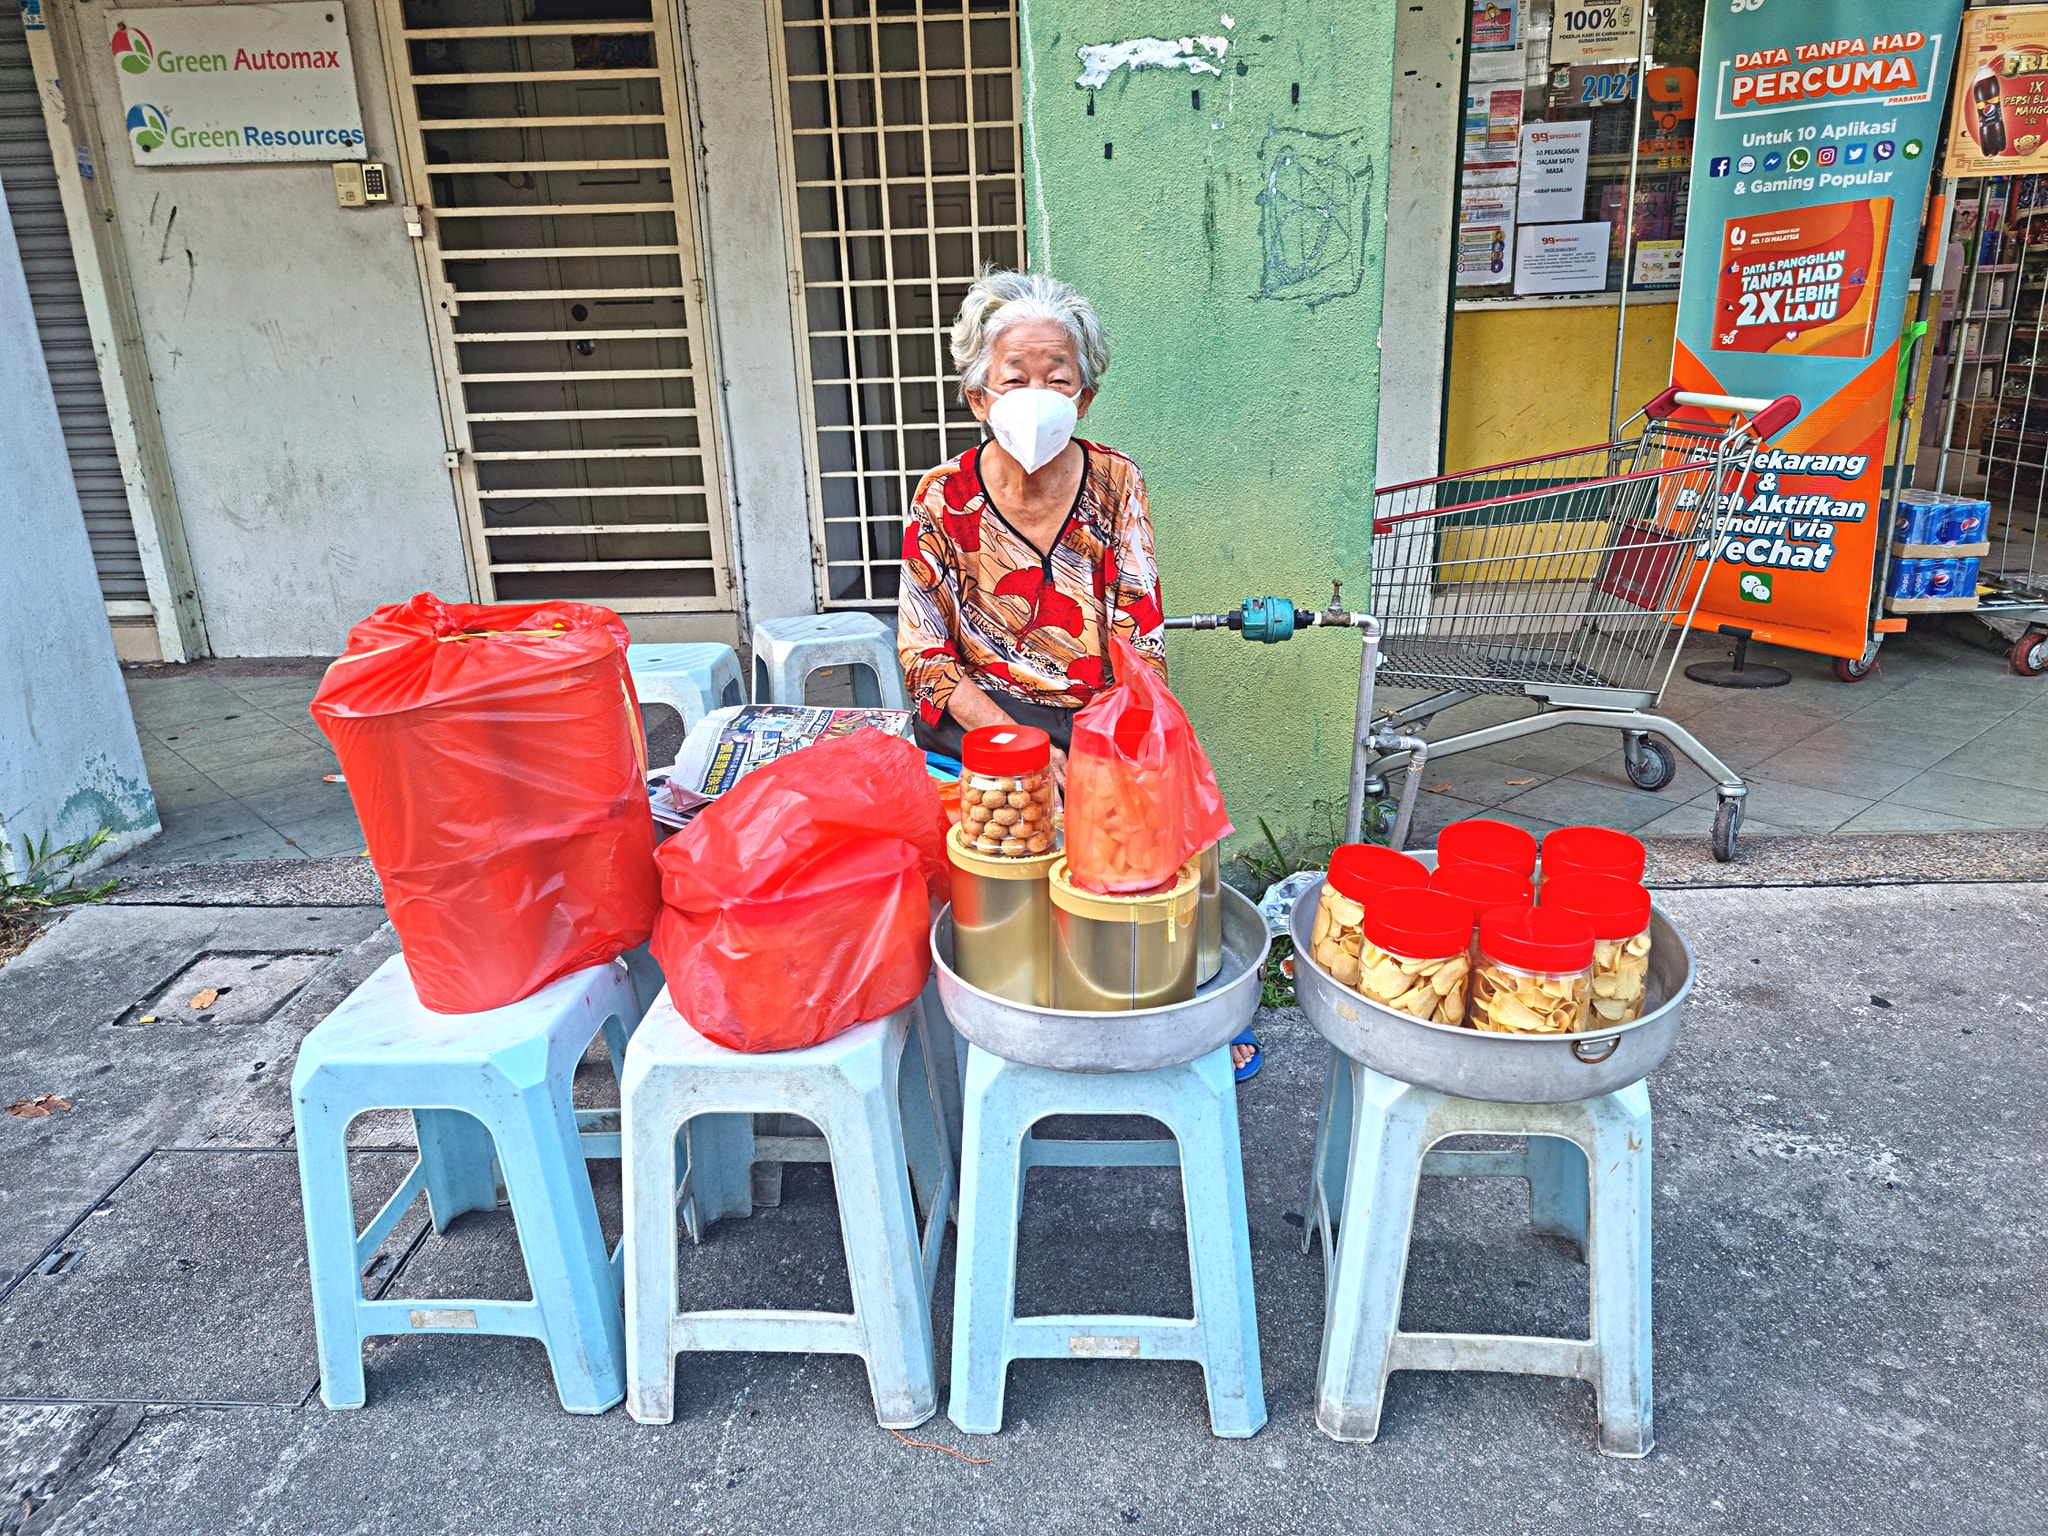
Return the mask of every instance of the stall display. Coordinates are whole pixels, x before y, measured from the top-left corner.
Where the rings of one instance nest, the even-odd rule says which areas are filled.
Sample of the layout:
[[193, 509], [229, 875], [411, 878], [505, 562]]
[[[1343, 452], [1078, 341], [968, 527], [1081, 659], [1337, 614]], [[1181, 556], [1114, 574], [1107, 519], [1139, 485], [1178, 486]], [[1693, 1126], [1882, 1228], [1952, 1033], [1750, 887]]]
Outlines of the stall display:
[[1068, 856], [1054, 861], [1048, 875], [1054, 926], [1052, 1008], [1097, 1013], [1150, 1008], [1194, 999], [1199, 956], [1199, 863], [1190, 859], [1166, 888], [1138, 895], [1101, 894], [1081, 887], [1072, 876]]
[[1015, 724], [977, 728], [963, 738], [960, 798], [963, 831], [979, 853], [1017, 859], [1040, 859], [1054, 849], [1056, 839], [1049, 735], [1041, 729]]
[[1602, 874], [1562, 874], [1546, 879], [1539, 906], [1578, 914], [1592, 925], [1594, 942], [1591, 983], [1593, 1012], [1599, 1025], [1634, 1022], [1643, 1012], [1651, 945], [1651, 895], [1640, 883]]
[[1591, 999], [1591, 971], [1595, 943], [1592, 925], [1579, 915], [1559, 908], [1500, 908], [1484, 914], [1479, 921], [1478, 953], [1471, 986], [1467, 1021], [1479, 1030], [1498, 1033], [1564, 1034], [1586, 1029]]
[[351, 630], [345, 653], [329, 667], [310, 709], [334, 747], [420, 1001], [438, 1013], [471, 1013], [504, 1007], [575, 971], [606, 962], [648, 938], [659, 903], [642, 731], [626, 661], [627, 627], [610, 609], [572, 602], [495, 605], [455, 604], [426, 593], [377, 610]]

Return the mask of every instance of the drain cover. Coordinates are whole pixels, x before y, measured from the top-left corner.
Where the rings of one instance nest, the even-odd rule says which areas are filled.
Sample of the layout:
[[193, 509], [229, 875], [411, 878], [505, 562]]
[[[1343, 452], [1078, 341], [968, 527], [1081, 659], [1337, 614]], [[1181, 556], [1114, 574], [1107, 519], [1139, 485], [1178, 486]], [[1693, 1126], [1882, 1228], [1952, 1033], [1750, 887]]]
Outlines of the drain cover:
[[150, 998], [131, 1007], [115, 1022], [121, 1026], [203, 1023], [222, 1026], [245, 1026], [263, 1023], [331, 958], [328, 954], [297, 953], [259, 954], [204, 954], [190, 963]]

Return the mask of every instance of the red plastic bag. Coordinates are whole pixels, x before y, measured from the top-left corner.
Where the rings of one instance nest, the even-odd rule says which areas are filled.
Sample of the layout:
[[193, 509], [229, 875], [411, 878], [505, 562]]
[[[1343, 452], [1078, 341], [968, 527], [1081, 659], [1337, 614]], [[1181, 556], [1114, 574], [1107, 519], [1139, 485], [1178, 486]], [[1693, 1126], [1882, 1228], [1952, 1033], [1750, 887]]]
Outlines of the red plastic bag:
[[904, 739], [867, 729], [800, 749], [749, 773], [658, 850], [663, 902], [652, 945], [680, 1014], [702, 1035], [733, 1050], [767, 1052], [807, 1047], [904, 1006], [920, 994], [929, 973], [930, 902], [949, 899], [951, 878], [943, 847], [948, 825], [922, 753]]
[[1171, 881], [1186, 862], [1233, 830], [1210, 766], [1184, 710], [1157, 675], [1122, 637], [1111, 637], [1116, 686], [1081, 709], [1074, 722], [1065, 784], [1065, 849], [1071, 879], [1082, 888], [1108, 894], [1135, 894]]
[[575, 970], [607, 961], [648, 938], [659, 904], [640, 720], [625, 660], [627, 629], [611, 610], [581, 603], [467, 606], [424, 594], [378, 610], [351, 631], [348, 650], [330, 667], [310, 708], [336, 750], [419, 998], [435, 1012], [472, 1012], [506, 1005]]

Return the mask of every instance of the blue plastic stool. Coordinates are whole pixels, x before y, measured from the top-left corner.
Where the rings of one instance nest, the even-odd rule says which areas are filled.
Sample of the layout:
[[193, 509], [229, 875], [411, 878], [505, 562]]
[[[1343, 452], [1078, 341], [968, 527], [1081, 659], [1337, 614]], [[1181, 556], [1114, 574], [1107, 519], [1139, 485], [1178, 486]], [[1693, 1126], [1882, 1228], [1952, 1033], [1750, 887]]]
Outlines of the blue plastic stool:
[[820, 668], [843, 665], [853, 666], [852, 681], [856, 705], [904, 710], [911, 708], [900, 665], [895, 628], [866, 613], [840, 611], [768, 620], [756, 624], [753, 639], [754, 702], [802, 706], [808, 674]]
[[642, 705], [665, 705], [678, 711], [686, 733], [710, 710], [746, 704], [744, 680], [736, 652], [731, 646], [713, 642], [639, 643], [628, 645], [627, 660], [636, 696]]
[[[1640, 1458], [1653, 1449], [1651, 1298], [1651, 1109], [1643, 1082], [1581, 1103], [1513, 1104], [1460, 1099], [1390, 1079], [1333, 1049], [1307, 1204], [1303, 1251], [1321, 1234], [1325, 1261], [1326, 1313], [1317, 1391], [1317, 1425], [1335, 1439], [1372, 1441], [1378, 1432], [1387, 1376], [1393, 1370], [1479, 1370], [1580, 1379], [1594, 1385], [1604, 1454]], [[1398, 1323], [1419, 1176], [1514, 1176], [1530, 1181], [1533, 1227], [1577, 1242], [1591, 1272], [1591, 1338], [1582, 1340], [1494, 1335], [1402, 1332]], [[1470, 1134], [1527, 1136], [1526, 1151], [1429, 1151], [1444, 1138]]]
[[[664, 991], [635, 1034], [622, 1079], [624, 1137], [627, 1405], [633, 1419], [666, 1424], [673, 1418], [675, 1357], [686, 1351], [759, 1351], [856, 1354], [866, 1363], [880, 1425], [911, 1428], [933, 1415], [937, 1400], [929, 1304], [955, 1184], [954, 1163], [940, 1099], [940, 1080], [951, 1064], [925, 1043], [924, 1012], [915, 1004], [805, 1049], [765, 1053], [735, 1052], [702, 1037], [681, 1017]], [[844, 1314], [768, 1308], [682, 1312], [678, 1305], [679, 1225], [695, 1239], [717, 1218], [751, 1213], [750, 1165], [756, 1161], [831, 1163], [852, 1290], [853, 1312]], [[754, 1116], [795, 1114], [819, 1129], [819, 1137], [756, 1137]]]
[[[303, 1040], [291, 1082], [323, 1400], [331, 1409], [360, 1408], [367, 1398], [361, 1344], [374, 1334], [473, 1332], [537, 1338], [545, 1345], [562, 1405], [572, 1413], [602, 1413], [625, 1395], [620, 1256], [605, 1251], [585, 1159], [620, 1156], [620, 1134], [582, 1131], [618, 1111], [574, 1109], [571, 1089], [578, 1062], [601, 1029], [617, 1072], [640, 1011], [625, 960], [584, 969], [506, 1007], [475, 1014], [432, 1013], [418, 1001], [402, 955], [387, 961]], [[436, 1232], [466, 1211], [496, 1209], [499, 1171], [513, 1211], [532, 1295], [529, 1301], [364, 1298], [361, 1269], [424, 1190]], [[378, 1108], [412, 1108], [419, 1150], [415, 1166], [363, 1233], [355, 1231], [345, 1136], [356, 1115]]]
[[[1213, 1433], [1221, 1437], [1250, 1437], [1266, 1423], [1233, 1070], [1227, 1045], [1182, 1065], [1146, 1071], [1095, 1073], [1066, 1072], [1011, 1062], [970, 1044], [968, 1051], [949, 1417], [965, 1433], [995, 1433], [1001, 1429], [1008, 1365], [1015, 1359], [1119, 1358], [1188, 1360], [1203, 1367]], [[1185, 1199], [1194, 1306], [1192, 1319], [1097, 1314], [1015, 1316], [1017, 1235], [1026, 1170], [1034, 1166], [1179, 1167]], [[1164, 1123], [1175, 1139], [1162, 1141], [1053, 1140], [1030, 1135], [1038, 1120], [1061, 1114], [1143, 1116]]]

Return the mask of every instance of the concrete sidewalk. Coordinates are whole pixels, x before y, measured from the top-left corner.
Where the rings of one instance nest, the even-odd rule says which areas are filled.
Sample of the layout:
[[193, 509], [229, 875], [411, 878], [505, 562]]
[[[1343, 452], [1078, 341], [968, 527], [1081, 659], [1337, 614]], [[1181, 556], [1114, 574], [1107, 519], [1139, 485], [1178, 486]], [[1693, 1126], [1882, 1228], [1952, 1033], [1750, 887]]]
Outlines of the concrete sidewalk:
[[[1918, 832], [2048, 827], [2048, 679], [2011, 676], [2004, 659], [1944, 632], [1921, 631], [1891, 638], [1879, 674], [1852, 686], [1836, 682], [1824, 658], [1758, 645], [1751, 659], [1791, 670], [1793, 684], [1763, 693], [1736, 693], [1689, 682], [1682, 665], [1723, 656], [1729, 642], [1712, 635], [1690, 635], [1663, 709], [1752, 782], [1743, 836], [1828, 832]], [[127, 669], [128, 687], [166, 834], [121, 862], [120, 872], [226, 860], [298, 860], [359, 853], [364, 844], [345, 786], [324, 781], [339, 765], [306, 710], [324, 668], [314, 660], [212, 662]], [[1682, 759], [1674, 783], [1656, 794], [1635, 789], [1623, 771], [1618, 733], [1577, 726], [1442, 760], [1431, 767], [1416, 819], [1418, 844], [1448, 821], [1481, 814], [1506, 817], [1540, 833], [1556, 825], [1589, 821], [1659, 837], [1707, 838], [1715, 807], [1710, 782]], [[1444, 713], [1429, 730], [1433, 738], [1530, 713], [1527, 700], [1489, 697]], [[668, 709], [649, 709], [650, 760], [669, 761], [680, 742], [680, 723]], [[826, 703], [844, 679], [813, 677], [813, 700]], [[1328, 635], [1307, 635], [1299, 643], [1327, 648], [1341, 642]]]
[[[937, 1418], [909, 1438], [956, 1448], [982, 1465], [906, 1444], [875, 1427], [863, 1372], [853, 1359], [718, 1355], [684, 1359], [673, 1426], [561, 1414], [538, 1345], [490, 1338], [406, 1338], [370, 1348], [368, 1408], [336, 1415], [318, 1405], [286, 1088], [297, 1039], [392, 949], [372, 889], [339, 877], [311, 906], [285, 882], [226, 869], [167, 871], [158, 896], [74, 912], [0, 972], [0, 1104], [53, 1092], [73, 1108], [31, 1120], [0, 1115], [0, 1532], [608, 1532], [1419, 1531], [2011, 1532], [2041, 1529], [2043, 1336], [2040, 1111], [2048, 1069], [2048, 882], [1675, 890], [1661, 897], [1700, 955], [1700, 985], [1673, 1056], [1655, 1076], [1656, 1453], [1632, 1464], [1597, 1456], [1590, 1389], [1557, 1380], [1398, 1375], [1377, 1445], [1337, 1445], [1312, 1423], [1323, 1267], [1298, 1251], [1299, 1216], [1326, 1048], [1292, 1009], [1261, 1019], [1270, 1062], [1240, 1100], [1270, 1424], [1248, 1443], [1212, 1440], [1193, 1367], [1096, 1361], [1015, 1366], [1004, 1434], [978, 1440]], [[1188, 1297], [1177, 1177], [1170, 1171], [1040, 1170], [1029, 1184], [1019, 1296], [1023, 1309], [1185, 1309]], [[1586, 1326], [1586, 1273], [1566, 1247], [1531, 1235], [1519, 1184], [1429, 1180], [1404, 1304], [1404, 1325], [1567, 1334]], [[829, 1170], [792, 1170], [782, 1207], [721, 1225], [684, 1259], [685, 1285], [724, 1304], [846, 1305]], [[524, 1281], [506, 1213], [470, 1216], [433, 1238], [416, 1210], [371, 1267], [390, 1295], [519, 1294]], [[357, 1192], [366, 1209], [406, 1168], [403, 1119], [358, 1125]], [[1910, 840], [1836, 839], [1843, 857], [1916, 869]], [[950, 1340], [951, 1238], [935, 1319], [942, 1376]], [[598, 1164], [600, 1207], [617, 1230], [616, 1165]], [[228, 984], [203, 1023], [187, 989]]]

